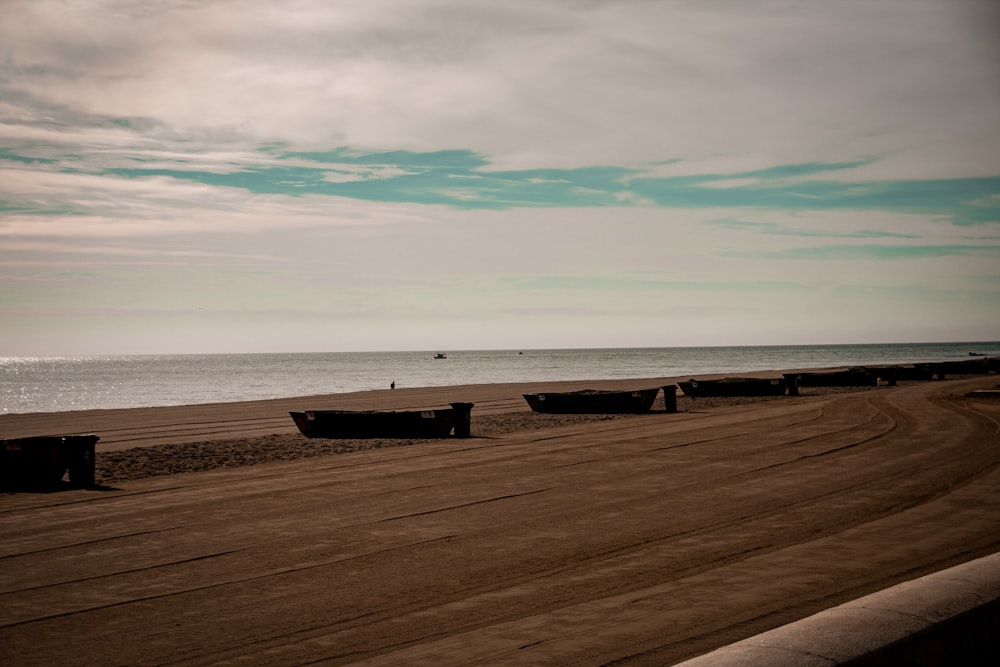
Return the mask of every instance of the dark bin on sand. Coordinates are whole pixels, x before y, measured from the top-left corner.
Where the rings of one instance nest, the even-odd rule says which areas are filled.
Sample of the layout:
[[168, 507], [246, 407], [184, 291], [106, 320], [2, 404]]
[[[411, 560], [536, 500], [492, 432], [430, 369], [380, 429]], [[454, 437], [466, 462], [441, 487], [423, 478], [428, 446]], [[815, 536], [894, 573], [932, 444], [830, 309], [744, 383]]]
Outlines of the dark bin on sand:
[[450, 404], [454, 411], [454, 436], [458, 438], [466, 438], [470, 437], [471, 429], [471, 410], [474, 406], [474, 403], [452, 403]]
[[92, 487], [95, 480], [95, 445], [99, 438], [95, 435], [67, 435], [63, 436], [40, 436], [10, 439], [0, 439], [0, 487], [15, 489], [50, 488], [57, 486], [68, 470], [70, 484], [75, 487]]

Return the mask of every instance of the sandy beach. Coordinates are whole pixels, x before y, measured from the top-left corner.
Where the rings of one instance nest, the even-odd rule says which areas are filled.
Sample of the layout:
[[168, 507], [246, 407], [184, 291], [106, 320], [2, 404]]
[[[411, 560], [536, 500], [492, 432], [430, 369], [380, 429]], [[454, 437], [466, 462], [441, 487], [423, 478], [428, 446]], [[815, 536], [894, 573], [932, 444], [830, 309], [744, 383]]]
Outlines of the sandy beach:
[[[967, 398], [971, 390], [997, 387], [996, 375], [857, 390], [804, 390], [802, 396], [765, 399], [679, 399], [679, 412], [621, 416], [556, 416], [531, 413], [521, 396], [525, 391], [648, 387], [674, 383], [678, 378], [403, 389], [232, 404], [0, 416], [2, 437], [60, 433], [98, 433], [98, 489], [0, 494], [0, 656], [5, 664], [207, 664], [542, 665], [670, 664], [889, 586], [1000, 550], [1000, 401]], [[454, 401], [473, 402], [472, 438], [411, 441], [311, 441], [299, 435], [287, 412], [293, 409], [414, 409], [447, 405]]]

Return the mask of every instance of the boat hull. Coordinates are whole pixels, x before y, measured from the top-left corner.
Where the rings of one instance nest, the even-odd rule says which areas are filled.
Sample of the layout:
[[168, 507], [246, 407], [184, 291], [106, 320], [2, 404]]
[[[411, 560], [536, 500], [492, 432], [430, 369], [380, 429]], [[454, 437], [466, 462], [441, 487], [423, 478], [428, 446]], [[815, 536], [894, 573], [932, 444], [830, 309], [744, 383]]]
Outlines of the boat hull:
[[875, 367], [870, 366], [865, 368], [884, 379], [888, 378], [892, 381], [924, 381], [932, 379], [932, 374], [930, 369], [920, 364], [908, 364], [902, 365]]
[[624, 414], [649, 412], [661, 388], [639, 390], [612, 391], [585, 390], [573, 392], [549, 392], [533, 394], [522, 394], [526, 401], [533, 411], [543, 413], [566, 414]]
[[850, 369], [842, 371], [820, 372], [805, 372], [793, 374], [799, 387], [826, 387], [849, 386], [876, 386], [880, 377], [885, 375], [866, 369]]
[[[448, 438], [456, 424], [463, 424], [461, 410], [457, 416], [455, 408], [415, 411], [351, 411], [331, 410], [293, 411], [289, 413], [302, 434], [309, 438], [347, 439], [382, 438]], [[466, 411], [464, 423], [468, 424], [468, 415]]]
[[1000, 371], [1000, 360], [984, 357], [958, 361], [933, 362], [920, 365], [933, 377], [944, 379], [946, 375], [973, 375], [994, 374]]
[[699, 380], [693, 379], [679, 384], [684, 394], [690, 397], [742, 397], [765, 396], [780, 396], [785, 394], [787, 389], [787, 381], [783, 379], [733, 378], [726, 378], [719, 380]]

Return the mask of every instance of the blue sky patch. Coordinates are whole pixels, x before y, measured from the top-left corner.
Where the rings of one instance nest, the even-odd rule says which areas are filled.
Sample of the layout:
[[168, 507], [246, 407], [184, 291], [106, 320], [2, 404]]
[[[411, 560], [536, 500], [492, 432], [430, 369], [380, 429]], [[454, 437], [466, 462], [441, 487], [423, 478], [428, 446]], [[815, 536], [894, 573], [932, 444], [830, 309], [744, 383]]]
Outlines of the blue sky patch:
[[[485, 156], [468, 150], [366, 152], [344, 148], [318, 152], [288, 151], [273, 143], [260, 148], [261, 161], [247, 164], [229, 163], [224, 171], [197, 168], [195, 163], [174, 157], [172, 167], [130, 159], [130, 166], [103, 168], [90, 165], [106, 158], [103, 154], [84, 156], [34, 157], [38, 149], [0, 150], [0, 160], [58, 170], [64, 173], [86, 173], [125, 178], [164, 177], [262, 194], [336, 196], [376, 202], [409, 203], [447, 206], [459, 209], [494, 209], [572, 207], [614, 207], [632, 204], [672, 208], [751, 208], [786, 211], [875, 210], [943, 216], [955, 224], [972, 225], [1000, 222], [1000, 176], [934, 180], [836, 181], [835, 175], [848, 175], [852, 169], [871, 165], [871, 161], [790, 164], [736, 173], [674, 176], [649, 176], [644, 166], [596, 166], [556, 169], [494, 170]], [[810, 231], [756, 227], [761, 233], [810, 235]], [[8, 210], [30, 210], [31, 202], [8, 202]]]

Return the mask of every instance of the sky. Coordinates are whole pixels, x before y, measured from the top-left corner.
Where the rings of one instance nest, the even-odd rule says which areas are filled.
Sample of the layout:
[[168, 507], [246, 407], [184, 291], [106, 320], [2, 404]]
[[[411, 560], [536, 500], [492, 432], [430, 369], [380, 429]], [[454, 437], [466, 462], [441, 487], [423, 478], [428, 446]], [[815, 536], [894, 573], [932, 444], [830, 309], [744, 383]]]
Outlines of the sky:
[[1000, 4], [990, 0], [489, 0], [0, 0], [0, 356], [755, 345], [999, 340], [1000, 327]]

